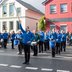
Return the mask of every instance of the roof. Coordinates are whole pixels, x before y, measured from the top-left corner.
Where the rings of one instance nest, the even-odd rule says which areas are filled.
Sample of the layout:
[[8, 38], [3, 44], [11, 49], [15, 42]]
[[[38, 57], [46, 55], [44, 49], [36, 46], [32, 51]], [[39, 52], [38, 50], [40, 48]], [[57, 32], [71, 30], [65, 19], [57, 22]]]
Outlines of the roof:
[[41, 4], [45, 5], [45, 3], [46, 3], [50, 0], [46, 0]]
[[39, 10], [31, 5], [21, 0], [15, 0], [27, 8], [31, 10], [39, 13], [44, 15], [44, 13], [43, 13]]

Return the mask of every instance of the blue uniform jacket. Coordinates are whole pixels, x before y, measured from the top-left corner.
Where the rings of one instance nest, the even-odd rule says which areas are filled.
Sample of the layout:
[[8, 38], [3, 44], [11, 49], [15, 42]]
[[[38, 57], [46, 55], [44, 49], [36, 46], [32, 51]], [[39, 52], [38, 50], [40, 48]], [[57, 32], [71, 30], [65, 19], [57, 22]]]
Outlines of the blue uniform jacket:
[[61, 43], [62, 34], [60, 32], [58, 35], [57, 33], [57, 37], [56, 41], [57, 43]]
[[52, 37], [55, 41], [57, 38], [57, 33], [55, 32], [51, 34], [50, 37], [51, 39]]
[[8, 33], [3, 33], [2, 37], [3, 35], [3, 39], [8, 39]]
[[16, 35], [15, 33], [11, 35], [11, 40], [14, 40]]
[[42, 31], [39, 32], [40, 37], [40, 41], [44, 42], [44, 32]]
[[0, 39], [2, 39], [2, 34], [0, 32]]
[[50, 30], [47, 34], [47, 40], [50, 40], [51, 35]]
[[55, 41], [54, 40], [50, 40], [49, 42], [50, 48], [55, 48]]
[[33, 41], [34, 37], [34, 34], [33, 33], [29, 31], [28, 34], [22, 27], [20, 23], [20, 28], [23, 34], [22, 35], [22, 43], [25, 44], [29, 44]]
[[62, 35], [61, 41], [64, 42], [66, 41], [66, 34], [64, 32]]

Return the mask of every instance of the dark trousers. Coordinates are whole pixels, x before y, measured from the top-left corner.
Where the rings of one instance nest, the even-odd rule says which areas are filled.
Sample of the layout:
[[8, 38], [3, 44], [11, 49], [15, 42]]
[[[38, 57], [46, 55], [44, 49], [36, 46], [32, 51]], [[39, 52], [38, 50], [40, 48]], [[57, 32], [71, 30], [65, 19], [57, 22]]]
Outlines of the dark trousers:
[[25, 57], [25, 61], [26, 63], [30, 61], [30, 45], [26, 44], [28, 45], [23, 45]]
[[7, 48], [7, 39], [4, 39], [4, 48]]
[[55, 48], [52, 48], [52, 57], [55, 57]]
[[14, 49], [14, 39], [10, 41], [12, 41], [12, 49]]
[[66, 41], [62, 42], [61, 43], [61, 52], [62, 50], [63, 48], [65, 53], [66, 49]]
[[44, 42], [44, 48], [45, 52], [47, 50], [49, 50], [49, 42], [50, 41], [46, 40]]
[[60, 54], [61, 48], [61, 43], [56, 43], [56, 54]]
[[0, 49], [2, 47], [2, 43], [0, 38]]
[[41, 41], [39, 41], [39, 52], [43, 52], [43, 42]]
[[22, 46], [23, 48], [21, 41], [20, 44], [19, 43], [18, 48], [19, 54], [22, 54]]
[[34, 45], [33, 48], [34, 52], [34, 56], [37, 56], [38, 52], [38, 50], [37, 45]]

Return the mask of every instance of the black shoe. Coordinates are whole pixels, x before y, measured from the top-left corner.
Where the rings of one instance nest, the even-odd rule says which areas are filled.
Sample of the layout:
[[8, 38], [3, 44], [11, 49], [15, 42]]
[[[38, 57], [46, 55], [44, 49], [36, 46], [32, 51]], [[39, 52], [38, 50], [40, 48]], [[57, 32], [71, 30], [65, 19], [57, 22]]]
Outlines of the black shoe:
[[18, 53], [18, 55], [22, 55], [22, 53]]
[[11, 48], [14, 49], [16, 48]]
[[38, 52], [41, 53], [41, 51]]
[[36, 56], [38, 55], [34, 55], [32, 56]]
[[29, 62], [28, 62], [25, 64], [29, 65]]
[[22, 64], [27, 64], [27, 62], [25, 62]]

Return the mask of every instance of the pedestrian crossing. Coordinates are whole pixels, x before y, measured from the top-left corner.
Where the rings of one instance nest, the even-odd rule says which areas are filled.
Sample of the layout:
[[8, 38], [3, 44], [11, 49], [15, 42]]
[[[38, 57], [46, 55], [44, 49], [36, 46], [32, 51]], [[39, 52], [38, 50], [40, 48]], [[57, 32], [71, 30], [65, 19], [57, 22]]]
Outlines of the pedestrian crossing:
[[21, 69], [22, 67], [26, 70], [31, 70], [39, 72], [38, 71], [39, 69], [40, 72], [44, 71], [42, 72], [54, 72], [52, 71], [59, 72], [70, 72], [72, 71], [64, 70], [56, 70], [49, 68], [44, 68], [32, 67], [28, 66], [26, 67], [25, 65], [25, 67], [17, 65], [12, 65], [4, 64], [0, 64], [0, 67], [7, 67], [12, 68]]
[[41, 71], [53, 71], [53, 69], [42, 68]]
[[21, 68], [23, 66], [12, 65], [9, 67], [14, 68]]

